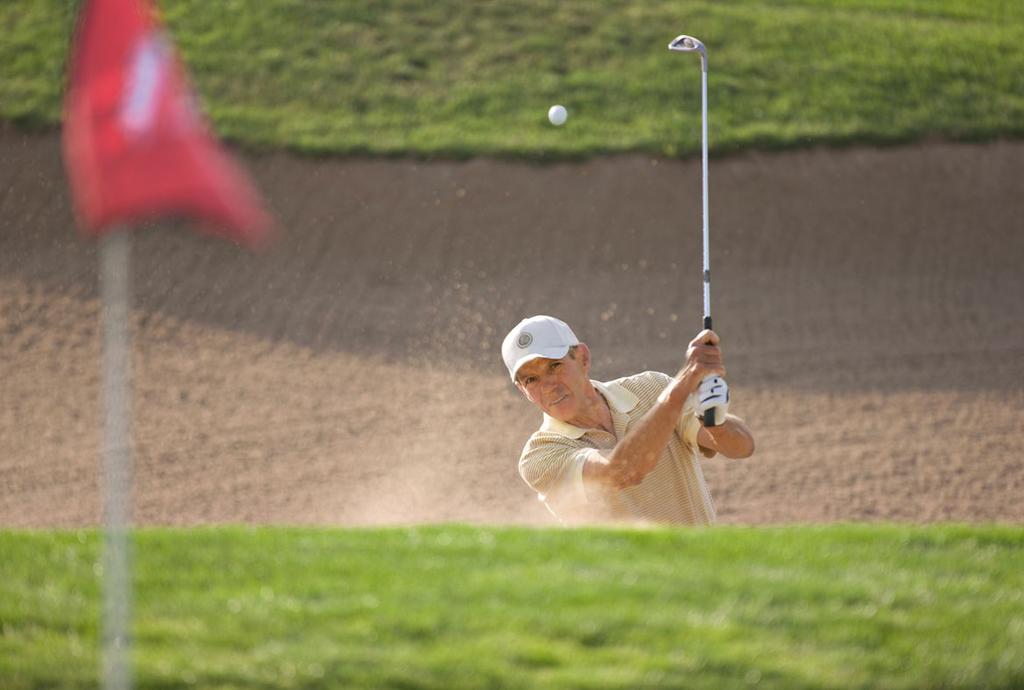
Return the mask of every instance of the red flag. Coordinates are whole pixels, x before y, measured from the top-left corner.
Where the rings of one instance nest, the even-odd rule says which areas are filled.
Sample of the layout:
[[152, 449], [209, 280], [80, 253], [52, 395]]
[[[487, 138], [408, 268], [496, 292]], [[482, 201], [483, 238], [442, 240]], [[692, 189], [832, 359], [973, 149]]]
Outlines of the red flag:
[[252, 246], [262, 243], [269, 231], [270, 220], [246, 174], [224, 153], [200, 115], [184, 68], [169, 38], [164, 34], [148, 0], [84, 0], [72, 56], [70, 78], [65, 103], [63, 149], [76, 212], [83, 232], [97, 237], [117, 224], [128, 224], [163, 216], [190, 217], [212, 224], [211, 230]]

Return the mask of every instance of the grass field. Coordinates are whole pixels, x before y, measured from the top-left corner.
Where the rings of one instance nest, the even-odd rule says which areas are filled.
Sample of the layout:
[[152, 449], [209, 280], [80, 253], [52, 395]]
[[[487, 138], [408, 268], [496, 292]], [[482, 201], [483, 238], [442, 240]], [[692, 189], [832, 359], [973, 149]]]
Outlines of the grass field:
[[[346, 530], [223, 527], [189, 530], [143, 530], [137, 533], [134, 662], [138, 687], [454, 690], [474, 688], [807, 688], [1024, 688], [1024, 528], [992, 526], [838, 526], [685, 530], [542, 530], [436, 526], [406, 529]], [[219, 134], [253, 149], [289, 148], [310, 153], [558, 158], [628, 151], [680, 156], [699, 150], [699, 60], [667, 52], [667, 41], [683, 31], [700, 36], [710, 48], [712, 145], [715, 152], [862, 142], [900, 142], [930, 137], [977, 139], [1024, 136], [1024, 4], [1018, 0], [734, 0], [430, 2], [426, 0], [160, 0], [164, 16]], [[99, 536], [97, 532], [0, 532], [0, 689], [95, 688], [98, 684]], [[79, 2], [72, 0], [2, 0], [0, 15], [0, 118], [29, 130], [59, 125], [67, 50]], [[545, 110], [558, 101], [571, 110], [564, 128], [547, 125]]]
[[[457, 690], [465, 688], [1015, 688], [1024, 684], [1024, 528], [994, 526], [841, 526], [766, 529], [722, 528], [699, 530], [542, 530], [440, 526], [404, 529], [327, 530], [231, 527], [190, 530], [143, 530], [136, 537], [135, 671], [139, 688], [375, 688]], [[93, 532], [7, 532], [0, 532], [0, 678], [5, 689], [97, 687], [98, 535]]]
[[[848, 142], [896, 142], [934, 136], [974, 139], [1024, 135], [1024, 3], [1011, 0], [790, 0], [767, 3], [754, 0], [676, 2], [512, 0], [498, 3], [431, 2], [427, 0], [312, 2], [304, 0], [161, 0], [165, 17], [220, 135], [255, 148], [285, 147], [312, 152], [470, 156], [567, 157], [628, 150], [683, 156], [699, 149], [699, 59], [667, 52], [666, 45], [678, 32], [697, 34], [709, 46], [712, 146], [717, 153], [748, 147], [786, 147]], [[59, 122], [64, 70], [77, 2], [66, 0], [5, 0], [0, 6], [0, 117], [28, 126], [49, 127]], [[570, 109], [570, 120], [564, 128], [551, 127], [544, 119], [548, 106], [559, 101]]]

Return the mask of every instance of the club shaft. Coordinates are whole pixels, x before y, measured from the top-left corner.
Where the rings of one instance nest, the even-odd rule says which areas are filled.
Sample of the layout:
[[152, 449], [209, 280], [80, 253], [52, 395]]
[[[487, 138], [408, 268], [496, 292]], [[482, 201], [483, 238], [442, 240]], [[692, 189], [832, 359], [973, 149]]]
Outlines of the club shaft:
[[710, 282], [709, 222], [708, 179], [708, 128], [707, 105], [707, 65], [705, 56], [701, 55], [702, 78], [701, 95], [702, 119], [702, 192], [703, 244], [703, 279], [704, 327], [711, 329]]

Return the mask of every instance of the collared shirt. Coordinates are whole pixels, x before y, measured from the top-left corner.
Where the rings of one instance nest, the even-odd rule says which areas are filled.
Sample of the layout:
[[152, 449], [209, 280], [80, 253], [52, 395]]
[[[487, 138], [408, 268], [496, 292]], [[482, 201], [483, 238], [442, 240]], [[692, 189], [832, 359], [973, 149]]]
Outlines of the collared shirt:
[[715, 522], [715, 509], [699, 462], [697, 440], [699, 424], [695, 414], [694, 395], [687, 400], [673, 434], [654, 467], [639, 484], [618, 491], [584, 482], [583, 468], [592, 453], [601, 452], [606, 457], [639, 419], [652, 408], [672, 379], [663, 373], [650, 371], [604, 383], [590, 381], [608, 404], [614, 424], [614, 434], [598, 429], [582, 429], [545, 415], [540, 429], [533, 434], [524, 447], [519, 463], [520, 474], [552, 512], [563, 521], [573, 522], [584, 521], [626, 520], [695, 525]]

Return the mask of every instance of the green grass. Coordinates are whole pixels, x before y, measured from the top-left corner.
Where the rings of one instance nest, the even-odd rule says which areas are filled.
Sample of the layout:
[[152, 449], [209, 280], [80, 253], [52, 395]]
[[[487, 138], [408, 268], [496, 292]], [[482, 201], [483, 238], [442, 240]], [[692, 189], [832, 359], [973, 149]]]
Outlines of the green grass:
[[[699, 59], [666, 51], [667, 41], [683, 31], [702, 37], [710, 50], [710, 114], [713, 151], [859, 142], [899, 142], [922, 138], [981, 139], [1024, 136], [1024, 6], [1019, 0], [644, 0], [505, 0], [498, 2], [411, 0], [161, 0], [165, 18], [220, 135], [253, 148], [287, 148], [309, 152], [459, 156], [486, 155], [559, 158], [625, 151], [687, 156], [699, 149]], [[31, 127], [50, 127], [59, 122], [64, 68], [77, 2], [70, 0], [4, 0], [0, 5], [0, 117]], [[570, 122], [558, 129], [546, 123], [546, 109], [558, 101], [570, 108]]]
[[[1024, 528], [992, 526], [841, 526], [683, 530], [540, 530], [451, 526], [363, 530], [209, 528], [189, 530], [142, 530], [135, 539], [137, 568], [134, 663], [138, 688], [368, 688], [459, 690], [473, 688], [782, 688], [1014, 688], [1024, 684]], [[0, 684], [5, 690], [97, 687], [98, 534], [91, 532], [4, 532], [0, 534]]]

